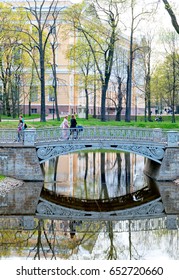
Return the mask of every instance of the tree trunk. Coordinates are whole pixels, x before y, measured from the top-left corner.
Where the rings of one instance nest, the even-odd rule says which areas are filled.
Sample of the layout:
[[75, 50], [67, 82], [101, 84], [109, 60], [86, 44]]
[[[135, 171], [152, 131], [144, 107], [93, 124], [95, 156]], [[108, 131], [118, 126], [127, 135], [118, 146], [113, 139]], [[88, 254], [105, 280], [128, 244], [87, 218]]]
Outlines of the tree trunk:
[[165, 8], [170, 16], [172, 23], [173, 26], [177, 33], [179, 34], [179, 26], [175, 15], [171, 7], [171, 6], [167, 0], [163, 0], [163, 2], [165, 6]]
[[93, 111], [93, 118], [96, 118], [96, 75], [95, 64], [94, 67], [94, 96]]
[[89, 105], [89, 99], [88, 94], [88, 90], [89, 89], [85, 88], [85, 92], [86, 102], [86, 111], [85, 109], [86, 113], [85, 111], [87, 121], [88, 119]]
[[40, 75], [41, 91], [41, 117], [40, 121], [43, 122], [47, 121], [46, 120], [46, 115], [45, 108], [46, 110], [45, 103], [45, 74], [44, 57], [44, 51], [42, 47], [42, 39], [41, 37], [40, 52]]
[[130, 105], [129, 96], [130, 92], [129, 91], [129, 65], [127, 65], [127, 80], [126, 95], [126, 107], [125, 116], [125, 120], [126, 122], [130, 121], [130, 110], [129, 103]]
[[146, 77], [146, 90], [145, 88], [146, 93], [146, 97], [147, 101], [146, 99], [147, 104], [146, 104], [148, 108], [148, 121], [151, 121], [151, 97], [150, 82], [150, 73], [148, 73]]
[[101, 103], [101, 121], [106, 121], [106, 96], [107, 86], [105, 83], [103, 86], [102, 84], [102, 88]]
[[131, 172], [130, 168], [131, 168], [130, 154], [129, 153], [125, 153], [125, 167], [126, 183], [126, 193], [130, 193], [131, 189], [130, 191]]
[[122, 105], [122, 94], [121, 85], [122, 87], [121, 77], [118, 76], [117, 78], [118, 82], [118, 105], [116, 109], [117, 109], [116, 117], [115, 120], [117, 121], [121, 121], [121, 117]]
[[52, 70], [53, 74], [53, 78], [54, 82], [53, 86], [54, 90], [55, 108], [56, 116], [58, 121], [60, 121], [60, 117], [58, 107], [57, 89], [57, 79], [56, 64], [55, 48], [55, 47], [54, 43], [52, 46], [53, 60]]
[[31, 116], [31, 100], [29, 100], [28, 109], [28, 115]]

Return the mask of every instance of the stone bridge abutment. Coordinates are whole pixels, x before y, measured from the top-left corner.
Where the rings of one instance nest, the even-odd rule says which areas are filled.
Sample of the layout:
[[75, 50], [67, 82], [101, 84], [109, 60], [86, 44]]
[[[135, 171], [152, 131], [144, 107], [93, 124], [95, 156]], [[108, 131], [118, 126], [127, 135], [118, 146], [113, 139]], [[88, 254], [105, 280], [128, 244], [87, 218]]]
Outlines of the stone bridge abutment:
[[144, 173], [148, 176], [158, 181], [172, 181], [178, 178], [179, 176], [179, 148], [173, 148], [166, 148], [165, 150], [164, 157], [160, 165], [159, 163], [158, 163], [150, 159], [147, 159], [145, 164]]
[[10, 146], [1, 146], [0, 149], [0, 174], [7, 176], [12, 177], [26, 181], [42, 181], [45, 179], [44, 178], [41, 166], [38, 159], [36, 149], [35, 147], [21, 146], [14, 146], [8, 145]]

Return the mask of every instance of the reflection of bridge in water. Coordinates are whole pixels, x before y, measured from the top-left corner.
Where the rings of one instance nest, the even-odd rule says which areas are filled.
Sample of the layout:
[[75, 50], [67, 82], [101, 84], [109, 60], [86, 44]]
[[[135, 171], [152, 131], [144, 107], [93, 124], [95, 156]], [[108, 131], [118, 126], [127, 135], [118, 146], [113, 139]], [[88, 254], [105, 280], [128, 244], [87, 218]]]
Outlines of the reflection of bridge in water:
[[[79, 220], [82, 222], [81, 226], [77, 228], [77, 232], [83, 232], [88, 231], [88, 233], [93, 232], [107, 232], [108, 228], [108, 222], [112, 222], [113, 232], [129, 232], [129, 230], [132, 232], [144, 231], [163, 230], [173, 230], [179, 229], [179, 216], [175, 217], [175, 221], [172, 217], [161, 216], [163, 217], [144, 218], [142, 219], [127, 220], [127, 219], [118, 221], [114, 220], [110, 221], [97, 221]], [[6, 216], [2, 218], [0, 216], [0, 223], [1, 231], [6, 230], [34, 230], [37, 226], [39, 220], [45, 220], [44, 230], [50, 230], [51, 226], [50, 220], [51, 222], [52, 218], [48, 216], [45, 218], [40, 218], [32, 216], [26, 216], [20, 215], [22, 216], [16, 216], [12, 217]], [[56, 224], [54, 231], [64, 232], [63, 223], [64, 219], [53, 219], [54, 224]], [[75, 221], [77, 220], [72, 220]]]
[[[159, 186], [160, 192], [155, 188], [146, 187], [134, 193], [129, 194], [125, 196], [107, 200], [97, 200], [93, 201], [79, 200], [74, 198], [56, 197], [43, 189], [41, 192], [42, 183], [23, 182], [24, 184], [21, 188], [14, 189], [0, 197], [0, 221], [1, 229], [8, 227], [11, 229], [19, 228], [30, 229], [35, 229], [38, 220], [44, 220], [47, 225], [49, 220], [53, 220], [60, 223], [60, 221], [82, 221], [83, 225], [94, 224], [94, 228], [99, 229], [98, 222], [105, 226], [107, 222], [111, 222], [114, 226], [114, 230], [119, 231], [124, 231], [130, 228], [132, 231], [162, 229], [179, 229], [179, 223], [178, 217], [179, 211], [179, 192], [177, 186], [172, 186], [168, 183]], [[94, 203], [98, 204], [98, 207], [94, 207]], [[81, 209], [81, 207], [86, 207], [86, 209]], [[82, 229], [84, 232], [84, 227]]]
[[154, 180], [147, 180], [147, 186], [132, 193], [129, 193], [123, 196], [106, 199], [81, 199], [73, 197], [67, 197], [63, 195], [57, 194], [44, 188], [43, 189], [37, 206], [36, 215], [42, 218], [48, 217], [54, 219], [60, 217], [63, 219], [97, 221], [118, 221], [127, 220], [129, 221], [151, 219], [158, 218], [162, 218], [166, 219], [168, 227], [174, 228], [178, 228], [179, 200], [179, 186], [172, 182], [157, 182]]
[[[142, 188], [142, 189], [132, 193], [117, 197], [113, 197], [106, 199], [82, 199], [74, 197], [67, 196], [61, 195], [47, 189], [43, 189], [41, 193], [41, 198], [49, 202], [72, 209], [77, 210], [82, 210], [86, 211], [90, 214], [91, 211], [98, 212], [108, 212], [106, 213], [113, 211], [115, 216], [115, 211], [123, 210], [133, 208], [131, 207], [141, 206], [154, 200], [159, 198], [160, 197], [159, 193], [156, 188], [151, 189], [147, 187]], [[155, 212], [154, 208], [151, 212]]]

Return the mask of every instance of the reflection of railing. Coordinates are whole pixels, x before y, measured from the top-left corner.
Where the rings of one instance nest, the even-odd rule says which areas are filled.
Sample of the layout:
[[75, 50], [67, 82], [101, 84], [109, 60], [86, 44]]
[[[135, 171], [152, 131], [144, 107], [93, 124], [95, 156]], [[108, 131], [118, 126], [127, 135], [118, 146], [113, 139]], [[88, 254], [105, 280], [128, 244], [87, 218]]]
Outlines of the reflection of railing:
[[41, 193], [41, 197], [49, 201], [65, 207], [81, 210], [90, 211], [104, 212], [126, 209], [144, 204], [153, 200], [160, 197], [159, 192], [155, 189], [146, 187], [133, 193], [127, 194], [123, 196], [106, 199], [81, 199], [73, 197], [65, 196], [58, 194], [56, 194], [52, 191], [47, 190], [49, 189], [44, 189]]
[[[164, 131], [160, 129], [148, 129], [138, 128], [116, 127], [105, 126], [103, 127], [85, 127], [82, 129], [63, 129], [59, 127], [54, 127], [39, 129], [26, 129], [23, 133], [22, 137], [24, 145], [29, 145], [48, 144], [52, 142], [57, 142], [71, 140], [102, 141], [100, 140], [111, 141], [115, 140], [120, 141], [127, 141], [129, 142], [138, 141], [146, 143], [168, 144], [168, 146], [178, 146], [179, 133], [175, 131]], [[17, 129], [0, 129], [0, 143], [17, 143], [13, 141], [17, 139]]]
[[[130, 232], [128, 231], [134, 232], [145, 231], [167, 229], [179, 229], [179, 221], [177, 217], [171, 216], [173, 217], [167, 216], [168, 217], [164, 216], [160, 217], [136, 219], [128, 220], [129, 219], [124, 220], [120, 220], [116, 221], [112, 220], [112, 224], [113, 232], [117, 233], [122, 232]], [[12, 230], [33, 230], [38, 228], [39, 219], [42, 221], [43, 218], [45, 221], [49, 221], [46, 219], [53, 219], [48, 215], [44, 217], [40, 216], [38, 220], [37, 216], [14, 216], [10, 216], [6, 216], [0, 217], [0, 223], [1, 231], [10, 229], [10, 235]], [[84, 233], [86, 229], [88, 233], [102, 232], [106, 233], [109, 229], [109, 224], [105, 221], [100, 221], [96, 220], [92, 221], [82, 220], [82, 226], [77, 227], [76, 231], [79, 233]], [[55, 231], [64, 233], [64, 221], [60, 221], [55, 218], [53, 221]], [[44, 230], [51, 231], [51, 222], [47, 222], [43, 224]], [[171, 219], [175, 219], [175, 227], [171, 227], [169, 223]], [[69, 227], [66, 231], [70, 231]]]

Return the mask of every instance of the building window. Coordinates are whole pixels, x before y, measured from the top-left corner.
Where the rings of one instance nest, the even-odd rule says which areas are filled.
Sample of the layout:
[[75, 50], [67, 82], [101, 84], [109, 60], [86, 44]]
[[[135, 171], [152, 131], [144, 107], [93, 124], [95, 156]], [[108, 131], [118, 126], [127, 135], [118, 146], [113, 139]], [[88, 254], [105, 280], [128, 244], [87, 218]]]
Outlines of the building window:
[[55, 110], [50, 108], [49, 109], [49, 114], [51, 114], [55, 113]]
[[37, 109], [36, 108], [32, 108], [31, 111], [32, 114], [37, 114]]

